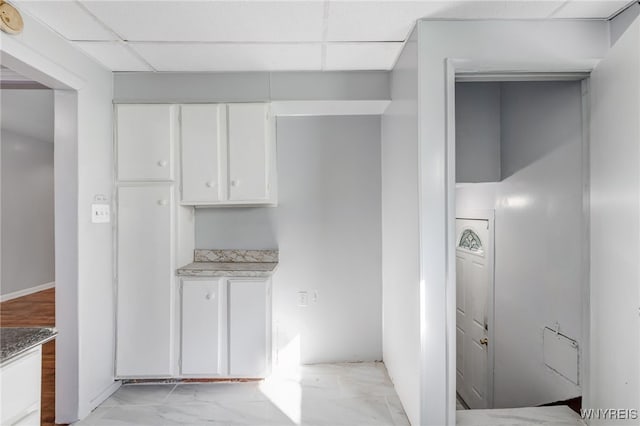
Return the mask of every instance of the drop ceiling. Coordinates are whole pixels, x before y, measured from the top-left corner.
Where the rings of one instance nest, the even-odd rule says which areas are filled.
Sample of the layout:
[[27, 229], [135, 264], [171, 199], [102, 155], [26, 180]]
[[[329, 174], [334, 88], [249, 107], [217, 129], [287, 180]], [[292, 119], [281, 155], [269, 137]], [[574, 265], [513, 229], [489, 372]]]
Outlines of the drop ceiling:
[[14, 2], [19, 9], [44, 23], [112, 71], [281, 71], [318, 70], [387, 70], [392, 67], [415, 21], [421, 18], [480, 19], [608, 19], [629, 4], [629, 0], [522, 0], [496, 1], [470, 0], [430, 1], [421, 0], [407, 1], [353, 1], [333, 0], [263, 1], [169, 0], [117, 1], [88, 0], [42, 1], [23, 0]]

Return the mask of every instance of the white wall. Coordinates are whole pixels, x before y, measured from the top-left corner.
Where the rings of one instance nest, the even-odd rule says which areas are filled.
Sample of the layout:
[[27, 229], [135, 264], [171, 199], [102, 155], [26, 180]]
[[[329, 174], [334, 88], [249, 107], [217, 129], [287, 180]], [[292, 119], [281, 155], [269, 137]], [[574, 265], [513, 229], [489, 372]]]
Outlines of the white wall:
[[420, 290], [419, 267], [418, 178], [418, 101], [418, 77], [417, 72], [418, 46], [415, 31], [405, 46], [391, 74], [391, 103], [382, 118], [382, 266], [383, 288], [383, 359], [410, 421], [415, 425], [421, 424], [420, 405], [421, 398], [420, 383]]
[[53, 91], [46, 89], [0, 89], [0, 95], [1, 109], [0, 120], [2, 129], [26, 136], [32, 139], [53, 143], [54, 123], [54, 108]]
[[494, 182], [500, 180], [500, 83], [494, 83], [478, 84], [474, 83], [457, 83], [455, 97], [456, 111], [456, 182]]
[[[280, 364], [373, 360], [382, 359], [381, 336], [381, 301], [380, 136], [380, 116], [360, 117], [340, 117], [277, 118], [278, 180], [279, 206], [263, 208], [196, 209], [196, 248], [246, 248], [257, 249], [278, 248], [280, 252], [280, 266], [273, 279], [273, 315], [276, 333], [274, 337]], [[305, 308], [297, 306], [297, 291], [318, 291], [318, 301]]]
[[53, 154], [53, 141], [44, 142], [2, 129], [1, 137], [2, 141], [2, 277], [0, 293], [3, 297], [12, 293], [23, 294], [33, 288], [52, 283], [54, 278]]
[[611, 45], [615, 44], [622, 35], [630, 26], [640, 15], [640, 2], [637, 1], [631, 5], [624, 11], [611, 20], [610, 23]]
[[[640, 252], [640, 141], [640, 28], [640, 19], [636, 19], [613, 47], [605, 59], [591, 75], [591, 134], [590, 157], [591, 201], [590, 206], [591, 258], [591, 298], [590, 395], [586, 399], [586, 406], [593, 408], [622, 407], [637, 407], [640, 400], [640, 325], [639, 305], [640, 297], [640, 271], [638, 267]], [[590, 424], [637, 424], [637, 420], [617, 421], [594, 421]]]
[[246, 72], [200, 73], [178, 72], [163, 73], [145, 72], [120, 72], [114, 74], [114, 84], [115, 102], [120, 103], [143, 102], [243, 102], [308, 100], [331, 101], [373, 101], [389, 99], [389, 88], [388, 71], [337, 71], [335, 72]]
[[[582, 317], [583, 296], [586, 288], [585, 264], [582, 255], [586, 236], [583, 212], [583, 177], [582, 99], [580, 82], [530, 82], [526, 83], [502, 83], [499, 124], [501, 128], [501, 143], [503, 180], [496, 183], [458, 185], [456, 192], [457, 210], [482, 209], [495, 209], [495, 287], [494, 294], [495, 316], [495, 341], [494, 408], [533, 406], [580, 396], [580, 388], [544, 366], [542, 334], [544, 326], [552, 328], [558, 323], [562, 333], [582, 343], [583, 324]], [[482, 97], [482, 89], [475, 92]], [[486, 83], [468, 83], [482, 86]]]
[[2, 130], [0, 138], [2, 147], [1, 184], [2, 206], [2, 278], [0, 284], [0, 295], [5, 296], [12, 293], [20, 295], [32, 288], [50, 284], [54, 281], [54, 246], [53, 121], [53, 92], [49, 90], [1, 90], [0, 95], [2, 106]]
[[605, 54], [609, 46], [609, 29], [606, 21], [497, 21], [421, 21], [417, 24], [419, 49], [418, 58], [419, 81], [418, 108], [420, 115], [418, 138], [419, 153], [420, 277], [423, 286], [420, 296], [422, 317], [421, 322], [422, 353], [420, 377], [423, 391], [421, 397], [421, 424], [430, 425], [455, 424], [455, 243], [455, 223], [453, 219], [455, 208], [455, 156], [446, 141], [453, 140], [454, 132], [448, 127], [447, 112], [453, 113], [453, 91], [448, 79], [456, 70], [535, 71], [590, 70]]
[[113, 380], [114, 342], [114, 305], [112, 275], [112, 231], [110, 225], [96, 225], [91, 223], [91, 205], [96, 194], [102, 194], [110, 198], [112, 187], [112, 74], [58, 35], [25, 13], [23, 33], [16, 36], [0, 33], [2, 63], [29, 78], [56, 89], [55, 98], [55, 143], [54, 162], [55, 172], [56, 322], [59, 332], [56, 343], [56, 422], [68, 423], [85, 416], [115, 389]]

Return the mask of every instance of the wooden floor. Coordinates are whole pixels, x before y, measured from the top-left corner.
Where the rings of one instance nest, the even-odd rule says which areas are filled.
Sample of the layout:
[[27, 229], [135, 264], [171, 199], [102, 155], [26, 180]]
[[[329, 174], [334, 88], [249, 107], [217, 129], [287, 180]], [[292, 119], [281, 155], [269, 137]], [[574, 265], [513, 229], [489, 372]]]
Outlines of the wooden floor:
[[[55, 326], [55, 289], [51, 289], [0, 303], [0, 326], [5, 327]], [[42, 406], [41, 425], [55, 425], [55, 340], [43, 345], [42, 382]]]

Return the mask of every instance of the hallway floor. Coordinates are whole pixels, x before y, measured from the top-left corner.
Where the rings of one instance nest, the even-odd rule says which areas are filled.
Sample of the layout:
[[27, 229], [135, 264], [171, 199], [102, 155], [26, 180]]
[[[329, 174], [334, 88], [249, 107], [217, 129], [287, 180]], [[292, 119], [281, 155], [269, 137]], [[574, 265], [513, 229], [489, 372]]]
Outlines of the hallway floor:
[[286, 372], [277, 372], [268, 380], [261, 382], [153, 384], [132, 384], [123, 386], [84, 420], [75, 424], [100, 426], [117, 425], [295, 425], [410, 425], [383, 364], [378, 362], [309, 365]]

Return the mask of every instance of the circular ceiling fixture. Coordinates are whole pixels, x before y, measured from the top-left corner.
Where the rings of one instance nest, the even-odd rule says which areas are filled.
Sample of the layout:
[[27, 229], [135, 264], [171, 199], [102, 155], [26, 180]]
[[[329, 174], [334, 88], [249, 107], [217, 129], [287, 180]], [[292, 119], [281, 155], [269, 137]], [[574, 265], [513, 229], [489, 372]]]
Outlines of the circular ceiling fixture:
[[16, 8], [10, 4], [6, 2], [0, 0], [0, 30], [10, 34], [19, 34], [22, 30], [24, 25], [23, 20], [20, 14]]

